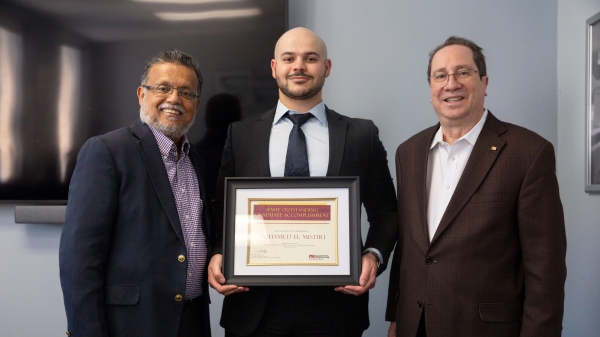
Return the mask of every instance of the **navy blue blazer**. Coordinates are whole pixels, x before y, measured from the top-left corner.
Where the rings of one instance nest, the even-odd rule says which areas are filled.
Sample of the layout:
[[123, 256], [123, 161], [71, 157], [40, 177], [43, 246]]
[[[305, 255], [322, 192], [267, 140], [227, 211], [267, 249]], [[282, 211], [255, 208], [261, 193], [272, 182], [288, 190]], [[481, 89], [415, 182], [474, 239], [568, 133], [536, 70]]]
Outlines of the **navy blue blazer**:
[[[187, 262], [179, 257], [187, 254], [175, 201], [164, 165], [154, 136], [149, 127], [138, 120], [130, 126], [88, 140], [79, 153], [75, 170], [71, 180], [65, 221], [60, 243], [60, 275], [70, 336], [132, 336], [176, 336], [184, 302], [176, 300], [176, 295], [185, 295]], [[206, 202], [204, 187], [204, 167], [199, 154], [191, 147], [190, 156], [197, 175], [202, 199]], [[211, 205], [205, 204], [203, 216], [204, 232], [209, 239]], [[207, 329], [205, 336], [210, 336], [208, 308], [208, 289], [205, 280], [204, 313]]]

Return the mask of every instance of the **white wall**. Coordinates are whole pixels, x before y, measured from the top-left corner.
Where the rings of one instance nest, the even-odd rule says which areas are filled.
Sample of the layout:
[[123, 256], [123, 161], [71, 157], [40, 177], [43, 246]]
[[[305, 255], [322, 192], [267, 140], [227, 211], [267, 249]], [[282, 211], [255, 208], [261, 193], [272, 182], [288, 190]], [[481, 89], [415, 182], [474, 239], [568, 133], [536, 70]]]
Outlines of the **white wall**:
[[14, 224], [14, 205], [0, 205], [0, 336], [29, 336], [33, 337], [58, 336], [63, 336], [66, 329], [66, 319], [63, 304], [59, 278], [58, 259], [58, 251], [59, 241], [62, 225], [52, 225]]
[[584, 144], [585, 124], [585, 82], [586, 20], [600, 11], [600, 3], [596, 0], [558, 0], [558, 141], [560, 145], [558, 153], [558, 176], [565, 213], [568, 240], [567, 261], [568, 274], [567, 278], [565, 312], [563, 323], [565, 336], [600, 336], [600, 246], [598, 242], [600, 235], [600, 194], [588, 194], [584, 192], [584, 181], [585, 148]]
[[502, 120], [522, 125], [535, 131], [556, 144], [557, 123], [556, 118], [556, 37], [557, 1], [529, 0], [483, 1], [475, 0], [432, 1], [412, 0], [395, 1], [379, 0], [364, 1], [356, 0], [290, 0], [290, 27], [303, 26], [314, 30], [326, 41], [333, 67], [324, 89], [325, 100], [329, 107], [347, 115], [373, 119], [379, 127], [388, 152], [393, 153], [397, 145], [421, 129], [434, 124], [437, 120], [429, 102], [427, 76], [428, 53], [452, 34], [472, 39], [484, 49], [490, 78], [486, 106]]
[[[393, 161], [396, 147], [413, 134], [437, 122], [429, 101], [427, 78], [428, 53], [452, 34], [472, 39], [484, 49], [490, 80], [486, 105], [499, 119], [530, 128], [557, 145], [556, 66], [557, 2], [544, 0], [532, 1], [513, 0], [499, 1], [457, 0], [450, 1], [414, 0], [395, 1], [377, 0], [366, 1], [354, 0], [290, 0], [290, 27], [302, 26], [312, 29], [325, 40], [332, 63], [332, 70], [324, 89], [324, 100], [329, 107], [346, 115], [373, 119], [380, 130], [380, 136], [387, 150], [391, 171], [395, 172]], [[377, 287], [371, 291], [370, 310], [371, 327], [364, 333], [365, 337], [386, 335], [388, 326], [384, 319], [388, 280], [388, 272], [378, 278]]]

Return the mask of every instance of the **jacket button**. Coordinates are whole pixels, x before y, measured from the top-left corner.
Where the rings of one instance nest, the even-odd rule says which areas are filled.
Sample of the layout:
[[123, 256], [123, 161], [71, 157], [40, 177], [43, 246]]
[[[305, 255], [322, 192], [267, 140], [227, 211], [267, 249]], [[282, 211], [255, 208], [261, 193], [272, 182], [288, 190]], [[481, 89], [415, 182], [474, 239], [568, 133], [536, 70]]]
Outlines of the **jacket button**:
[[185, 256], [182, 254], [178, 256], [178, 261], [180, 262], [184, 262], [185, 260]]
[[418, 300], [420, 301], [417, 301], [417, 304], [419, 308], [422, 308], [423, 304], [422, 305], [422, 301]]
[[425, 261], [427, 263], [425, 264], [431, 265], [433, 263], [433, 259], [429, 257], [427, 257]]
[[70, 331], [66, 331], [66, 335], [69, 336], [71, 336], [71, 332]]
[[179, 294], [178, 293], [175, 297], [175, 300], [178, 301], [178, 302], [183, 300], [183, 296]]

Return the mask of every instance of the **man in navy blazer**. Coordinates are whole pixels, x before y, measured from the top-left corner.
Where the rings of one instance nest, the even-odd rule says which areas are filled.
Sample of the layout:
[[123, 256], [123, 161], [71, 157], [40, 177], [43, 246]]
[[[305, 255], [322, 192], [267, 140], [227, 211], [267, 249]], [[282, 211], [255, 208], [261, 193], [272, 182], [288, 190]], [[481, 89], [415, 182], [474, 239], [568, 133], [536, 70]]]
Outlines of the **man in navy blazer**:
[[344, 116], [326, 107], [321, 98], [323, 84], [331, 69], [325, 44], [316, 34], [305, 28], [295, 28], [285, 33], [277, 42], [274, 58], [271, 62], [272, 74], [279, 86], [279, 100], [277, 108], [244, 121], [231, 124], [224, 150], [217, 188], [215, 235], [223, 235], [222, 225], [223, 185], [225, 177], [260, 177], [283, 176], [292, 125], [290, 118], [295, 114], [314, 114], [301, 128], [305, 135], [310, 176], [360, 176], [360, 199], [366, 210], [370, 226], [364, 247], [361, 273], [358, 286], [248, 287], [233, 285], [224, 285], [225, 279], [222, 274], [222, 238], [214, 241], [215, 246], [209, 267], [209, 282], [218, 292], [225, 295], [221, 320], [227, 337], [242, 336], [360, 336], [369, 325], [368, 306], [368, 290], [375, 286], [376, 276], [384, 270], [398, 235], [398, 215], [393, 183], [387, 163], [387, 155], [378, 135], [378, 130], [372, 121]]
[[199, 155], [184, 136], [191, 125], [200, 102], [198, 96], [201, 89], [202, 79], [197, 61], [177, 49], [163, 52], [147, 63], [137, 92], [140, 105], [140, 119], [130, 126], [88, 140], [79, 153], [76, 168], [71, 180], [65, 221], [60, 244], [60, 274], [68, 325], [67, 336], [124, 336], [210, 336], [206, 271], [211, 206], [204, 193], [204, 166]]

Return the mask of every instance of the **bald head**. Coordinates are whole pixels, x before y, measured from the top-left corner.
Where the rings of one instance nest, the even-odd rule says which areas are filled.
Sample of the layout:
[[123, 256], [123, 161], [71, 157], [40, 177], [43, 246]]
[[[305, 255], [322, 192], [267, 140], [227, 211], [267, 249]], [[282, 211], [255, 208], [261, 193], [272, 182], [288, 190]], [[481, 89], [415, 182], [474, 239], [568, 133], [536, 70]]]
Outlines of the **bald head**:
[[274, 59], [277, 59], [285, 53], [289, 52], [300, 46], [304, 46], [320, 56], [323, 60], [327, 60], [327, 48], [323, 40], [316, 34], [307, 28], [299, 27], [291, 29], [282, 35], [276, 43], [274, 55]]

